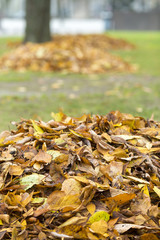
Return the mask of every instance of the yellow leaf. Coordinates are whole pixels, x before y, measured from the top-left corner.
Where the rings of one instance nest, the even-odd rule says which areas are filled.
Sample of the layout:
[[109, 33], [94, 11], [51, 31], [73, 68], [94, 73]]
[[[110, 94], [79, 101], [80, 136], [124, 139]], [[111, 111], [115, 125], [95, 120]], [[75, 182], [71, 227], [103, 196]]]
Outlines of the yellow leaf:
[[62, 184], [62, 188], [61, 190], [65, 192], [66, 195], [69, 195], [80, 194], [81, 192], [82, 187], [80, 183], [74, 179], [72, 178], [68, 179], [66, 179]]
[[153, 181], [155, 181], [159, 182], [159, 178], [155, 175], [157, 174], [153, 174], [151, 177], [152, 182]]
[[124, 149], [118, 148], [114, 150], [111, 154], [111, 156], [114, 156], [119, 158], [123, 158], [127, 157], [127, 155]]
[[35, 211], [36, 213], [35, 216], [37, 216], [36, 214], [42, 214], [40, 213], [46, 210], [47, 212], [49, 208], [50, 211], [62, 210], [64, 212], [70, 211], [75, 209], [79, 207], [81, 204], [81, 200], [80, 202], [79, 196], [78, 194], [74, 195], [64, 195], [66, 194], [62, 191], [55, 191], [51, 193], [47, 199], [47, 203], [41, 206]]
[[112, 141], [111, 136], [110, 138], [110, 134], [109, 136], [108, 134], [104, 132], [101, 136], [107, 140], [107, 141], [111, 143]]
[[10, 132], [8, 131], [3, 131], [0, 135], [0, 146], [1, 146], [5, 145], [3, 143], [5, 139], [6, 138], [10, 136]]
[[115, 195], [117, 196], [107, 198], [107, 201], [112, 202], [110, 203], [115, 202], [119, 205], [121, 205], [127, 202], [128, 202], [134, 198], [135, 198], [136, 195], [135, 194], [123, 193], [124, 194]]
[[87, 221], [87, 217], [83, 217], [81, 216], [79, 217], [73, 217], [69, 219], [59, 226], [57, 227], [60, 228], [65, 227], [71, 225], [80, 225], [86, 222]]
[[7, 214], [0, 214], [0, 220], [4, 222], [9, 224], [9, 220], [10, 216]]
[[60, 209], [64, 212], [70, 211], [70, 209], [73, 210], [79, 207], [81, 203], [80, 199], [79, 201], [79, 196], [77, 195], [66, 195], [68, 196], [64, 196], [59, 203], [58, 205], [57, 203], [57, 209]]
[[147, 185], [145, 185], [141, 190], [146, 196], [150, 197], [149, 192]]
[[39, 198], [33, 198], [31, 202], [34, 204], [40, 204], [44, 202], [46, 202], [47, 198], [41, 197], [37, 197]]
[[27, 224], [26, 220], [24, 220], [21, 222], [21, 226], [22, 230], [25, 229], [26, 229]]
[[140, 152], [145, 154], [153, 152], [159, 151], [159, 148], [155, 148], [157, 147], [153, 148], [149, 149], [151, 148], [148, 149], [144, 147], [137, 147], [137, 150], [141, 151]]
[[133, 181], [138, 182], [144, 184], [148, 184], [149, 186], [149, 182], [145, 180], [135, 177], [131, 176], [122, 176], [124, 177], [132, 180]]
[[83, 138], [83, 135], [78, 133], [71, 129], [70, 128], [70, 132], [76, 136]]
[[87, 235], [90, 240], [98, 240], [100, 239], [93, 234], [89, 232], [87, 232]]
[[105, 211], [99, 211], [95, 213], [89, 218], [88, 223], [92, 223], [97, 222], [100, 220], [104, 220], [104, 221], [108, 222], [108, 221], [110, 218], [110, 214], [109, 214]]
[[52, 112], [51, 115], [53, 119], [57, 122], [58, 122], [62, 121], [65, 116], [62, 112], [56, 113]]
[[[83, 227], [80, 225], [75, 224], [71, 224], [71, 225], [66, 226], [62, 228], [58, 228], [58, 233], [62, 233], [63, 235], [62, 237], [61, 235], [61, 239], [80, 239], [84, 240], [82, 239], [87, 239], [86, 232], [84, 228], [85, 227]], [[63, 236], [65, 235], [63, 234], [67, 235], [68, 236]], [[73, 237], [68, 237], [71, 236]], [[57, 236], [58, 238], [58, 235]]]
[[90, 183], [88, 182], [90, 181], [86, 178], [82, 176], [74, 176], [74, 180], [75, 178], [76, 180], [86, 184]]
[[87, 209], [92, 216], [95, 212], [96, 208], [95, 204], [91, 203], [87, 205]]
[[61, 144], [65, 142], [64, 139], [60, 138], [57, 138], [54, 140], [56, 144]]
[[101, 220], [94, 222], [91, 224], [90, 229], [92, 229], [93, 232], [97, 233], [102, 235], [107, 232], [108, 228], [107, 222], [105, 220], [101, 219]]
[[89, 137], [83, 136], [82, 134], [78, 133], [71, 129], [70, 128], [70, 132], [76, 136], [78, 137], [85, 138], [91, 141], [93, 140]]
[[156, 192], [159, 197], [160, 197], [160, 189], [158, 187], [154, 186], [153, 190]]
[[36, 124], [34, 120], [31, 120], [33, 126], [36, 134], [43, 134], [45, 132], [42, 130], [43, 129], [39, 127], [38, 124]]
[[9, 167], [9, 171], [10, 175], [13, 175], [18, 176], [22, 175], [23, 171], [24, 171], [20, 166], [16, 165], [10, 165]]

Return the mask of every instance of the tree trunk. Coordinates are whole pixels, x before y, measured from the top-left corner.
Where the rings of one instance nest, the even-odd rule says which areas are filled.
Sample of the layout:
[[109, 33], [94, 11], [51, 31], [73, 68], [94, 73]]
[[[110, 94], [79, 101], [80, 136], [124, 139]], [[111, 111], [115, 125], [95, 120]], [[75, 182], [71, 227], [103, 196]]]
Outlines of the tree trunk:
[[50, 25], [50, 0], [26, 0], [26, 26], [24, 42], [31, 42], [40, 43], [48, 41], [52, 40], [51, 39], [50, 28], [49, 23]]

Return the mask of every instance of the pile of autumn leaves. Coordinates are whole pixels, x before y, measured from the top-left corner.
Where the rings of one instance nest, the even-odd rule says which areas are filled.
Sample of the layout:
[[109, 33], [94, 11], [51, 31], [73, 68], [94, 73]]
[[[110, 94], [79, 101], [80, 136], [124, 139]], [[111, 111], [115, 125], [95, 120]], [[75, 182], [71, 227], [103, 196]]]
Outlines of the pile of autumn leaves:
[[53, 41], [45, 43], [40, 44], [28, 43], [22, 45], [18, 45], [15, 49], [8, 53], [3, 56], [0, 60], [0, 66], [1, 70], [7, 70], [11, 69], [21, 71], [29, 70], [34, 71], [49, 71], [69, 73], [103, 73], [112, 71], [125, 72], [123, 71], [131, 72], [135, 71], [135, 66], [130, 64], [119, 57], [111, 54], [110, 51], [113, 50], [123, 49], [125, 50], [134, 48], [134, 45], [120, 39], [115, 39], [106, 35], [98, 35], [77, 35], [73, 36], [69, 35], [61, 36], [54, 36]]
[[160, 235], [160, 208], [159, 204], [160, 192], [160, 123], [116, 111], [103, 116], [95, 115], [84, 115], [79, 118], [72, 118], [60, 113], [51, 115], [53, 119], [48, 122], [29, 120], [23, 120], [17, 124], [17, 130], [11, 131], [4, 131], [0, 135], [0, 239], [14, 239], [18, 240], [31, 239], [86, 239], [91, 240], [108, 239], [124, 239], [157, 240]]

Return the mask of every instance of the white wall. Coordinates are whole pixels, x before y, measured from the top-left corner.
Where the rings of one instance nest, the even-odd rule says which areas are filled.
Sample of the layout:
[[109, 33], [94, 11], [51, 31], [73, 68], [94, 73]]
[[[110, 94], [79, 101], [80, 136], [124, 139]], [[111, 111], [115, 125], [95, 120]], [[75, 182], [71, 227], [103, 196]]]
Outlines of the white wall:
[[[70, 34], [74, 34], [81, 33], [79, 34], [96, 33], [100, 33], [104, 32], [105, 28], [105, 25], [103, 20], [99, 19], [84, 19], [86, 20], [78, 19], [70, 19], [66, 20], [52, 19], [50, 25], [51, 30], [52, 34], [56, 33], [63, 34], [67, 33]], [[4, 18], [6, 19], [2, 19], [0, 31], [0, 36], [22, 36], [24, 35], [25, 27], [25, 20], [21, 19], [8, 19]]]

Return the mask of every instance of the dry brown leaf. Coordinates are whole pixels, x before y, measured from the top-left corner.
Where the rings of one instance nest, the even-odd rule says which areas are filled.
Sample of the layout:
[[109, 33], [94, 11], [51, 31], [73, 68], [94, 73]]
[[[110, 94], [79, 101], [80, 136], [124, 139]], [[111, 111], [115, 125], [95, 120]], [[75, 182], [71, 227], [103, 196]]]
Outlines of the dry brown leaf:
[[[92, 223], [90, 227], [91, 230], [95, 233], [97, 233], [103, 235], [106, 233], [107, 233], [108, 227], [107, 222], [103, 220], [100, 220], [100, 221]], [[107, 237], [106, 234], [105, 237]]]
[[41, 150], [40, 150], [37, 155], [33, 158], [33, 162], [34, 161], [46, 164], [50, 163], [52, 159], [51, 155]]
[[[109, 51], [115, 49], [134, 49], [133, 45], [123, 40], [110, 37], [106, 35], [98, 35], [95, 34], [91, 35], [78, 35], [73, 36], [69, 35], [63, 36], [54, 36], [54, 40], [50, 42], [38, 44], [33, 43], [29, 43], [21, 45], [20, 44], [16, 46], [16, 49], [4, 55], [0, 60], [0, 65], [1, 69], [12, 69], [22, 71], [26, 70], [39, 71], [60, 71], [78, 73], [102, 73], [112, 71], [117, 71], [121, 72], [128, 71], [128, 72], [136, 70], [136, 67], [130, 64], [119, 57], [111, 54]], [[56, 89], [60, 88], [63, 83], [60, 81], [51, 85], [52, 89]], [[23, 92], [23, 91], [27, 90], [21, 87], [19, 91]]]
[[73, 195], [78, 194], [80, 195], [82, 188], [81, 184], [79, 182], [72, 178], [68, 179], [67, 179], [63, 182], [62, 187], [62, 189], [61, 190], [65, 192], [66, 195]]
[[10, 165], [9, 168], [9, 170], [8, 170], [11, 176], [12, 175], [18, 176], [22, 175], [22, 174], [24, 170], [20, 167], [22, 166], [14, 165]]
[[[134, 117], [130, 114], [123, 114], [118, 111], [102, 116], [83, 115], [79, 118], [71, 118], [62, 113], [52, 113], [53, 119], [46, 123], [42, 121], [24, 120], [17, 124], [17, 129], [10, 132], [5, 131], [0, 134], [0, 220], [1, 229], [0, 239], [48, 239], [53, 238], [58, 239], [116, 239], [148, 239], [152, 237], [156, 240], [159, 236], [160, 230], [159, 226], [160, 220], [159, 198], [160, 180], [160, 164], [159, 159], [160, 147], [159, 136], [160, 123], [152, 120], [146, 120], [140, 117]], [[38, 57], [44, 52], [38, 52]], [[77, 52], [79, 59], [81, 53]]]

